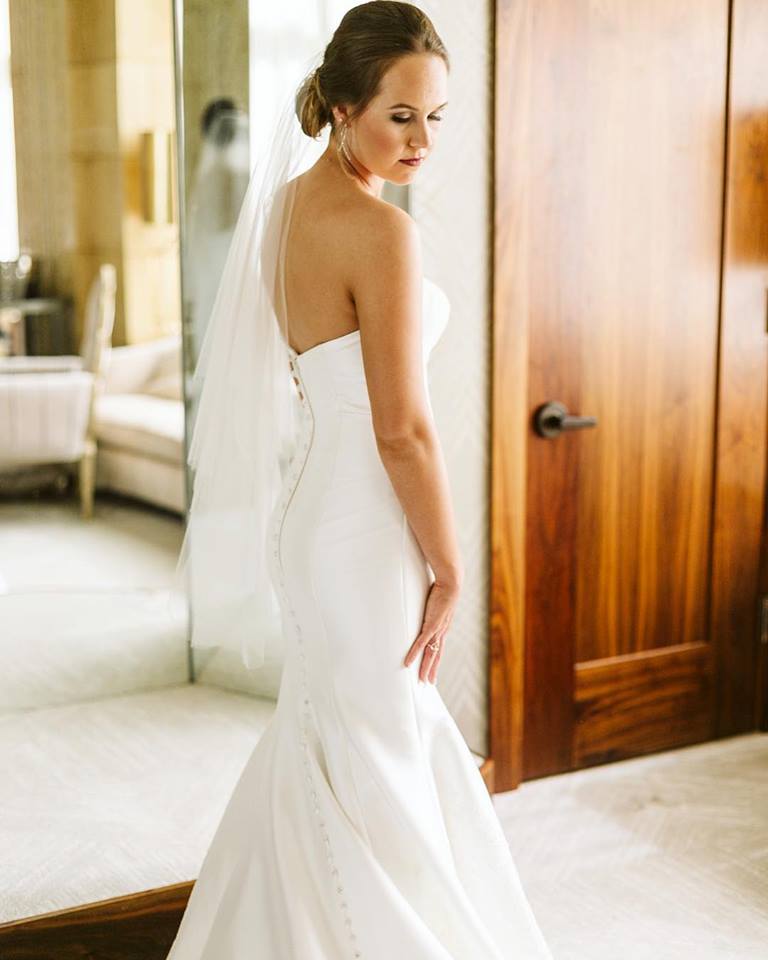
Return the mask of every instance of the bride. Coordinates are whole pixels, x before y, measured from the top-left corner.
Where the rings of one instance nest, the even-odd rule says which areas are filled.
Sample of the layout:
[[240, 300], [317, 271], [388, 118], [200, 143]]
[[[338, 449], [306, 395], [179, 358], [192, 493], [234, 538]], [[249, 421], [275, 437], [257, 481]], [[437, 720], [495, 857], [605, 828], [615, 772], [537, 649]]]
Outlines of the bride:
[[[537, 960], [552, 958], [524, 892], [484, 781], [435, 684], [463, 577], [446, 472], [428, 394], [425, 363], [449, 320], [446, 294], [422, 275], [419, 235], [411, 216], [380, 198], [383, 183], [412, 184], [435, 147], [447, 100], [448, 55], [430, 20], [413, 4], [376, 0], [356, 6], [341, 19], [319, 66], [301, 84], [289, 119], [306, 141], [330, 125], [329, 145], [312, 167], [291, 178], [275, 177], [259, 195], [270, 215], [246, 195], [212, 319], [205, 381], [190, 460], [198, 469], [186, 536], [208, 529], [197, 558], [208, 582], [192, 581], [209, 605], [195, 624], [237, 637], [251, 663], [263, 658], [264, 594], [256, 589], [240, 607], [240, 633], [231, 618], [216, 622], [210, 591], [233, 588], [231, 576], [255, 584], [263, 557], [280, 620], [285, 658], [276, 710], [243, 770], [201, 867], [168, 960]], [[286, 434], [268, 433], [288, 394], [293, 415], [290, 452], [282, 456], [276, 495], [252, 499], [270, 488], [264, 465]], [[240, 465], [222, 461], [230, 420], [246, 407], [238, 427]], [[231, 398], [229, 416], [214, 416], [215, 398]], [[212, 491], [220, 493], [218, 524]], [[252, 329], [265, 339], [253, 348]]]

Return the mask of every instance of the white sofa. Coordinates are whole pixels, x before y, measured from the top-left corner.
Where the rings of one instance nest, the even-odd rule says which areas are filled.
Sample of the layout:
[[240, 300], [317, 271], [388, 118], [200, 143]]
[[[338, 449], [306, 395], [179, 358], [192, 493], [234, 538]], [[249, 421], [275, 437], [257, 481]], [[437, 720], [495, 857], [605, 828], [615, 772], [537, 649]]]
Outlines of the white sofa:
[[106, 373], [103, 392], [95, 400], [94, 423], [97, 444], [96, 489], [108, 489], [140, 499], [180, 514], [186, 513], [184, 454], [184, 406], [182, 388], [181, 336], [174, 335], [148, 342], [112, 348]]

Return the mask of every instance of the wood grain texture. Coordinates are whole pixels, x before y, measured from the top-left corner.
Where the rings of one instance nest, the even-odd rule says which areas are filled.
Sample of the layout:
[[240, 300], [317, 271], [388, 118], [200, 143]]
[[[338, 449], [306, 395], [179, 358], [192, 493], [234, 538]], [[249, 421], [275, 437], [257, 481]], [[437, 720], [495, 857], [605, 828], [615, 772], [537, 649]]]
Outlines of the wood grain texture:
[[[529, 241], [543, 254], [534, 262], [529, 409], [556, 398], [576, 414], [597, 416], [596, 428], [548, 440], [531, 435], [528, 472], [526, 769], [531, 776], [565, 769], [601, 749], [599, 728], [581, 726], [578, 752], [575, 743], [574, 667], [611, 658], [615, 687], [622, 688], [628, 666], [619, 658], [706, 640], [717, 352], [728, 3], [710, 0], [694, 6], [656, 1], [639, 6], [630, 2], [605, 5], [549, 3], [539, 16], [537, 102], [550, 121], [538, 126], [533, 151], [538, 164], [530, 185], [541, 213]], [[652, 712], [651, 729], [669, 719], [666, 711], [644, 700], [641, 682], [636, 707]], [[631, 724], [625, 730], [627, 753], [641, 751]], [[593, 729], [599, 735], [596, 751], [583, 738]], [[674, 690], [675, 678], [661, 674], [656, 681]], [[676, 710], [687, 713], [691, 706], [679, 699]]]
[[766, 435], [768, 428], [768, 343], [766, 327], [768, 296], [768, 59], [765, 39], [768, 34], [768, 6], [761, 0], [734, 0], [732, 13], [727, 164], [725, 190], [725, 231], [722, 283], [722, 318], [719, 361], [717, 441], [712, 573], [711, 638], [715, 651], [718, 681], [715, 734], [721, 736], [752, 729], [758, 721], [760, 698], [755, 695], [759, 680], [765, 698], [765, 676], [757, 670], [760, 641], [759, 564], [766, 484]]
[[[765, 480], [766, 388], [765, 339], [768, 244], [767, 130], [768, 61], [760, 57], [768, 10], [751, 0], [734, 0], [733, 47], [730, 58], [731, 10], [728, 0], [603, 4], [498, 0], [496, 20], [494, 310], [492, 421], [491, 750], [501, 791], [527, 778], [705, 739], [713, 735], [750, 729], [756, 709], [757, 575]], [[544, 440], [532, 430], [532, 416], [541, 403], [560, 400], [571, 414], [597, 417], [597, 427]]]
[[712, 686], [712, 649], [709, 643], [697, 643], [659, 649], [641, 654], [595, 661], [577, 666], [574, 697], [576, 717], [572, 753], [572, 766], [579, 768], [674, 748], [683, 743], [697, 743], [709, 738], [711, 723], [710, 700]]
[[186, 882], [122, 897], [117, 897], [78, 907], [0, 925], [0, 955], [5, 960], [95, 960], [108, 957], [112, 960], [164, 960], [175, 936], [194, 883]]
[[529, 215], [527, 184], [529, 157], [525, 147], [531, 135], [530, 97], [532, 6], [528, 3], [500, 0], [496, 3], [495, 44], [493, 182], [493, 319], [491, 398], [491, 447], [490, 568], [489, 749], [494, 762], [496, 790], [509, 790], [522, 780], [525, 615], [525, 557], [528, 360], [528, 288], [530, 247], [526, 243]]

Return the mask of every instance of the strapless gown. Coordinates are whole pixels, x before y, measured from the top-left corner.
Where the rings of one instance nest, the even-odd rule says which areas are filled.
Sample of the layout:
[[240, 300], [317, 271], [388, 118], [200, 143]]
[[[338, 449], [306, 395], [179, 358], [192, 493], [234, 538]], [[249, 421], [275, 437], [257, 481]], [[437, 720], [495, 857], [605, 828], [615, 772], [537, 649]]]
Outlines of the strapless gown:
[[[168, 960], [539, 960], [552, 958], [523, 889], [490, 796], [471, 753], [434, 684], [418, 682], [419, 657], [407, 668], [402, 660], [421, 627], [426, 595], [433, 578], [376, 448], [358, 330], [297, 353], [290, 349], [290, 368], [302, 397], [302, 431], [270, 526], [270, 568], [284, 620], [285, 659], [275, 712], [245, 765], [205, 857]], [[444, 292], [425, 277], [423, 291], [424, 377], [429, 354], [446, 327], [450, 305]]]

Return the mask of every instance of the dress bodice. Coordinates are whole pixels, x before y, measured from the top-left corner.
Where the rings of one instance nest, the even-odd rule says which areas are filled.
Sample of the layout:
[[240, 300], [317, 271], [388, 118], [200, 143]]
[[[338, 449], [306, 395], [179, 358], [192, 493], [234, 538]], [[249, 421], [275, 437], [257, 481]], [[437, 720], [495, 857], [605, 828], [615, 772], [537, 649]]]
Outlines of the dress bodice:
[[[298, 369], [304, 386], [310, 400], [320, 400], [323, 395], [331, 395], [344, 406], [370, 410], [370, 406], [362, 359], [359, 328], [346, 334], [320, 343], [300, 353], [288, 346], [292, 366]], [[422, 292], [422, 313], [423, 359], [425, 369], [432, 350], [442, 336], [447, 326], [450, 312], [450, 302], [444, 290], [427, 277], [423, 277]]]

